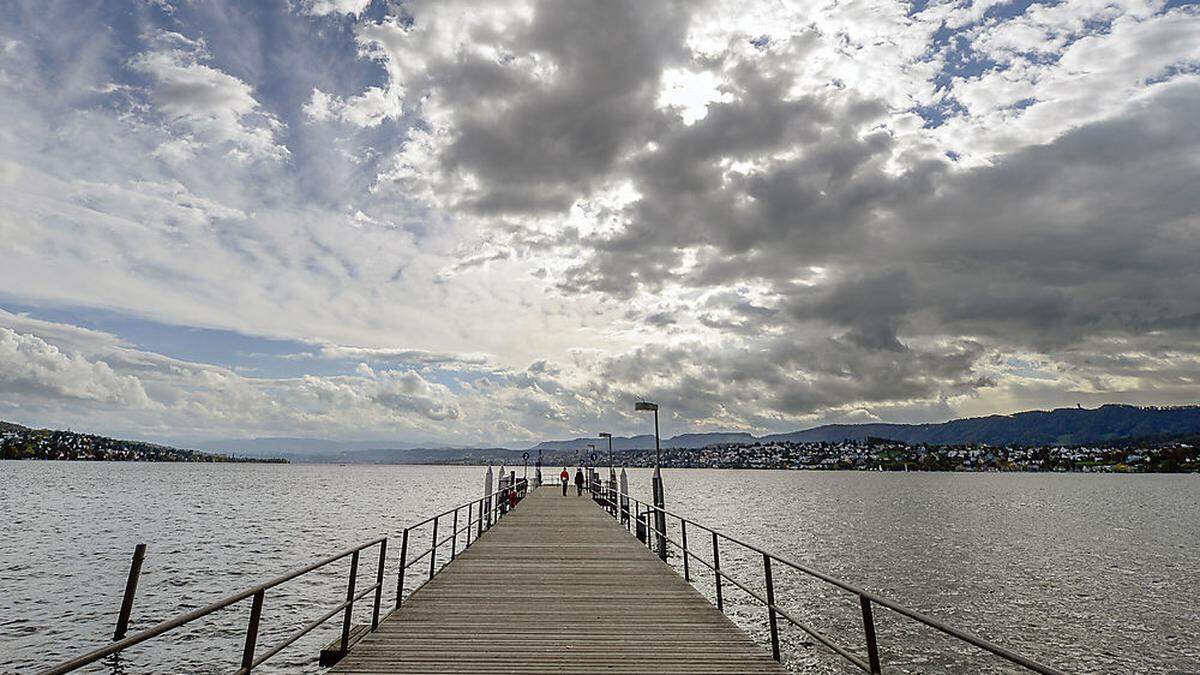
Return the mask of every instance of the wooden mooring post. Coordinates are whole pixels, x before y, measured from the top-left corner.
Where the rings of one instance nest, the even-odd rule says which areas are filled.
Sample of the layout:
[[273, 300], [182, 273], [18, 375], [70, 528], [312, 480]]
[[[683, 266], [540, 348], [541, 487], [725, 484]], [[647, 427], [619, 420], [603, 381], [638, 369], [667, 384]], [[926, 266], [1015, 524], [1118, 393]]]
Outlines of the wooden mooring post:
[[118, 641], [124, 639], [127, 633], [129, 620], [140, 576], [141, 569], [146, 550], [146, 544], [140, 542], [135, 548], [131, 563], [123, 598], [114, 634], [113, 640]]

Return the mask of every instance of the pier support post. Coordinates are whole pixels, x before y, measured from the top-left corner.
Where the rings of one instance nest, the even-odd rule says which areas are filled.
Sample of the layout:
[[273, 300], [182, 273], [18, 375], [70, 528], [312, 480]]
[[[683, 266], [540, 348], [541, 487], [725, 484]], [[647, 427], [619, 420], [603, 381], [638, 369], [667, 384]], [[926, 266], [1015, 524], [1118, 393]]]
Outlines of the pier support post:
[[357, 573], [359, 558], [359, 551], [355, 550], [352, 554], [347, 591], [347, 605], [344, 611], [342, 631], [340, 645], [340, 652], [343, 656], [348, 652], [350, 631]]
[[713, 563], [717, 606], [718, 610], [723, 611], [722, 579], [721, 575], [720, 566], [719, 545], [718, 534], [714, 531], [712, 535]]
[[665, 504], [663, 482], [660, 466], [656, 467], [653, 480], [654, 504], [654, 524], [656, 548], [659, 558], [666, 562], [667, 559], [666, 526]]
[[438, 525], [440, 516], [436, 516], [433, 520], [430, 556], [429, 578], [432, 579], [435, 573], [436, 560], [437, 554], [437, 545]]
[[247, 675], [252, 671], [263, 604], [266, 591], [259, 589], [253, 597], [251, 611], [245, 640], [242, 661], [242, 668]]
[[372, 618], [371, 630], [374, 631], [378, 627], [382, 598], [386, 564], [387, 538], [384, 538], [380, 544], [380, 550], [377, 571], [377, 579]]
[[114, 634], [113, 640], [118, 641], [126, 637], [129, 620], [140, 576], [140, 573], [146, 550], [146, 544], [142, 543], [136, 545], [132, 559], [122, 602]]
[[763, 553], [764, 573], [771, 644], [773, 660], [780, 661], [780, 656], [778, 630], [775, 605], [771, 561], [770, 555]]
[[467, 504], [468, 508], [467, 520], [465, 530], [465, 535], [464, 550], [470, 546], [471, 538], [471, 533], [473, 521], [473, 517], [472, 513], [473, 509], [473, 502]]
[[400, 607], [403, 597], [404, 584], [409, 533], [409, 529], [405, 528], [402, 535], [401, 548], [399, 559], [399, 566], [395, 607], [398, 609]]
[[879, 658], [871, 601], [864, 595], [860, 595], [860, 602], [862, 613], [864, 632], [868, 654], [868, 661], [871, 675], [881, 675], [881, 666]]
[[682, 549], [684, 577], [685, 581], [690, 582], [689, 556], [687, 535], [686, 520], [680, 519], [681, 534], [682, 540]]

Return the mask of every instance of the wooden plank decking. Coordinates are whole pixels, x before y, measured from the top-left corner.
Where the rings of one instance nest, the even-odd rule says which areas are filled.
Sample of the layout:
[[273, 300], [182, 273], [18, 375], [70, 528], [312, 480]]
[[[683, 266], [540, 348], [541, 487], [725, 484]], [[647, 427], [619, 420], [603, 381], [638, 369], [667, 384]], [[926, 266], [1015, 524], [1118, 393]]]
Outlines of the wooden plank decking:
[[577, 498], [573, 486], [565, 499], [555, 485], [534, 490], [522, 503], [381, 623], [378, 630], [361, 640], [331, 673], [655, 673], [787, 673], [775, 661], [712, 605], [584, 495]]

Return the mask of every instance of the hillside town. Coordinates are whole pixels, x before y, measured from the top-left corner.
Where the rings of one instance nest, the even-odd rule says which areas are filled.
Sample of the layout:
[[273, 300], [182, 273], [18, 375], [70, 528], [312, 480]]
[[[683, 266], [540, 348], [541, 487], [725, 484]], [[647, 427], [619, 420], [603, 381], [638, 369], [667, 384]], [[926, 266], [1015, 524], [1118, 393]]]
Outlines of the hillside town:
[[214, 453], [208, 453], [142, 442], [121, 440], [105, 437], [68, 431], [33, 429], [9, 423], [0, 423], [0, 459], [11, 460], [115, 461], [146, 462], [287, 462], [283, 459], [254, 459]]
[[[915, 445], [880, 439], [833, 442], [783, 442], [711, 445], [700, 449], [662, 449], [663, 467], [894, 471], [1030, 471], [1122, 473], [1149, 472], [1200, 472], [1200, 443], [1182, 440], [1105, 446], [994, 447], [982, 444], [950, 445], [945, 446]], [[632, 466], [654, 466], [655, 454], [652, 449], [620, 452], [616, 461]]]

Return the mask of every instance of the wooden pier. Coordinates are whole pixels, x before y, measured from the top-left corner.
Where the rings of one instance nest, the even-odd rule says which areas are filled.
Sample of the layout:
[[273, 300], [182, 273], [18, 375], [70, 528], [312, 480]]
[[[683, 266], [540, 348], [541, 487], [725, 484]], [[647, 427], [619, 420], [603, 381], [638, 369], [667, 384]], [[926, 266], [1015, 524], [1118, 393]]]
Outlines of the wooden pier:
[[410, 597], [374, 631], [357, 643], [331, 673], [580, 673], [787, 673], [764, 648], [758, 645], [585, 495], [577, 497], [573, 487], [565, 498], [555, 485], [531, 491], [524, 501]]
[[[41, 671], [41, 675], [64, 675], [237, 604], [250, 603], [239, 675], [249, 675], [266, 661], [336, 616], [341, 618], [341, 635], [320, 652], [320, 665], [334, 664], [334, 673], [645, 673], [649, 674], [780, 673], [780, 620], [814, 639], [863, 672], [878, 675], [884, 666], [873, 617], [878, 607], [1040, 675], [1066, 675], [1062, 671], [851, 584], [664, 509], [645, 503], [591, 478], [591, 494], [563, 496], [555, 486], [531, 491], [513, 472], [492, 492], [490, 468], [483, 496], [405, 527], [401, 534], [392, 614], [381, 615], [388, 572], [388, 537], [378, 537], [123, 637], [143, 547], [136, 550], [115, 641]], [[268, 647], [259, 647], [258, 636], [264, 602], [284, 583], [348, 560], [346, 600]], [[817, 578], [856, 601], [861, 614], [865, 655], [798, 617], [775, 600], [773, 567]], [[758, 646], [722, 614], [722, 586], [727, 584], [762, 605], [767, 615], [771, 650]], [[762, 557], [762, 584], [758, 590], [733, 576], [719, 564], [722, 545]], [[661, 560], [614, 518], [618, 501], [637, 517], [639, 538], [652, 519], [649, 536], [659, 539]], [[716, 608], [688, 584], [690, 560], [693, 575], [700, 565], [716, 576]], [[378, 556], [373, 585], [359, 586], [359, 561], [365, 556]], [[665, 563], [665, 542], [683, 552], [684, 579]], [[356, 627], [352, 625], [355, 603], [370, 602], [371, 623]], [[419, 551], [409, 547], [413, 533], [427, 530], [430, 546]], [[688, 531], [701, 535], [701, 550], [688, 547]], [[975, 670], [959, 655], [955, 672]]]

